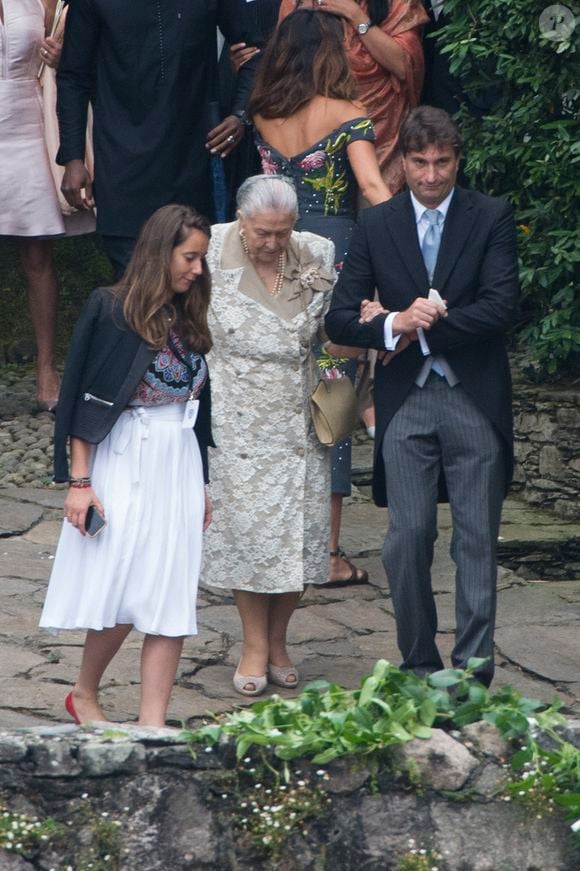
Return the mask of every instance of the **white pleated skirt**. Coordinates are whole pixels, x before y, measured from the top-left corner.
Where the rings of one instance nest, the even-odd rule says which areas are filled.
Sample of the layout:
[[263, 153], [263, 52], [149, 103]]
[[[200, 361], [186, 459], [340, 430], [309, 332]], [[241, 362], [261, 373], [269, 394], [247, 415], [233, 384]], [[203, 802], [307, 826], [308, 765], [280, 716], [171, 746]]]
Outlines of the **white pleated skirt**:
[[182, 428], [184, 405], [134, 408], [123, 413], [108, 436], [94, 450], [91, 475], [94, 490], [104, 507], [108, 526], [94, 538], [83, 536], [71, 525], [64, 521], [39, 626], [56, 633], [61, 629], [100, 629], [128, 623], [143, 633], [167, 636], [193, 635], [197, 633], [196, 602], [202, 551], [202, 531], [204, 512], [204, 486], [201, 456], [194, 431]]

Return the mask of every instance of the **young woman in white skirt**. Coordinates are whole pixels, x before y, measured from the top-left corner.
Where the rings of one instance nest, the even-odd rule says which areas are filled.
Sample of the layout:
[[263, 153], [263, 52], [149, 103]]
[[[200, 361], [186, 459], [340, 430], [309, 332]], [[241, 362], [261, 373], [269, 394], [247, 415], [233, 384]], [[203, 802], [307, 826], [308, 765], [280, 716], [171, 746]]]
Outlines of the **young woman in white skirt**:
[[[163, 726], [185, 636], [196, 634], [196, 601], [203, 532], [211, 522], [211, 505], [203, 484], [207, 481], [207, 446], [214, 446], [211, 434], [209, 378], [204, 355], [212, 347], [207, 318], [211, 284], [205, 260], [210, 234], [208, 221], [188, 207], [173, 205], [159, 209], [145, 224], [124, 278], [116, 286], [93, 291], [75, 328], [65, 369], [55, 427], [55, 481], [69, 481], [63, 525], [40, 625], [53, 633], [63, 629], [88, 629], [79, 675], [64, 704], [77, 723], [107, 719], [97, 696], [102, 675], [132, 628], [142, 632], [140, 725]], [[92, 538], [85, 527], [88, 509], [99, 512], [107, 524]], [[65, 448], [70, 440], [70, 475]]]

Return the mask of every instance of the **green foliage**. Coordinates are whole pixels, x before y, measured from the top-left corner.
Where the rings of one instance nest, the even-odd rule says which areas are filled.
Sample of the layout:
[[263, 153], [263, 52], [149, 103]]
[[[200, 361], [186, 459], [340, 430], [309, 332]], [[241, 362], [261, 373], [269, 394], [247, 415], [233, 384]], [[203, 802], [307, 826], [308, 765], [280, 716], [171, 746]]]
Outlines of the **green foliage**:
[[[229, 714], [191, 734], [191, 741], [205, 744], [207, 750], [230, 737], [234, 738], [240, 770], [252, 761], [245, 756], [252, 747], [262, 756], [261, 781], [266, 768], [274, 776], [275, 789], [285, 791], [291, 776], [287, 761], [305, 756], [320, 766], [342, 756], [363, 756], [371, 768], [384, 758], [384, 750], [416, 738], [430, 738], [432, 727], [458, 728], [482, 720], [492, 723], [503, 737], [521, 747], [512, 758], [513, 771], [523, 770], [523, 775], [510, 785], [509, 793], [539, 813], [552, 812], [558, 806], [564, 808], [573, 822], [572, 831], [580, 847], [580, 750], [561, 738], [556, 730], [567, 722], [559, 712], [560, 703], [557, 699], [549, 706], [538, 700], [526, 698], [508, 685], [492, 694], [474, 678], [485, 660], [473, 658], [469, 662], [467, 670], [445, 669], [422, 679], [409, 672], [403, 672], [383, 659], [379, 661], [357, 690], [349, 691], [321, 680], [310, 684], [294, 699], [285, 699], [275, 696]], [[262, 848], [276, 848], [291, 830], [280, 830], [286, 806], [272, 813], [271, 806], [281, 804], [279, 798], [269, 800], [265, 809], [262, 783], [254, 785], [251, 799], [240, 806], [258, 817], [251, 821], [247, 811], [242, 811], [242, 826]], [[401, 869], [430, 869], [436, 857], [426, 850], [411, 850], [401, 857]], [[322, 811], [324, 804], [322, 792], [317, 792], [305, 808], [307, 815]], [[551, 740], [553, 747], [548, 751], [539, 744], [538, 734]], [[280, 765], [282, 760], [284, 784], [276, 767]], [[245, 775], [255, 775], [256, 767], [245, 770]], [[306, 816], [299, 816], [297, 826], [302, 824]], [[300, 789], [308, 785], [298, 781]]]
[[[67, 857], [62, 871], [117, 871], [120, 867], [121, 851], [120, 822], [109, 818], [108, 812], [97, 814], [84, 800], [88, 797], [84, 795], [72, 812], [67, 826], [51, 817], [43, 819], [11, 811], [0, 802], [0, 849], [23, 857], [28, 860], [41, 860], [42, 867], [50, 867], [42, 862], [42, 858], [57, 852]], [[72, 859], [75, 864], [67, 864]], [[3, 867], [0, 854], [0, 866]]]
[[293, 699], [282, 699], [276, 696], [235, 712], [218, 725], [209, 726], [196, 733], [196, 740], [214, 743], [224, 734], [235, 735], [238, 759], [243, 758], [251, 746], [272, 747], [275, 755], [285, 760], [306, 756], [311, 757], [314, 763], [323, 764], [345, 754], [369, 754], [416, 737], [426, 738], [431, 736], [430, 728], [437, 716], [450, 716], [450, 698], [445, 690], [430, 687], [410, 673], [403, 672], [384, 660], [379, 660], [371, 674], [362, 681], [360, 689], [351, 692], [335, 684], [319, 681], [309, 684], [299, 696]]
[[[580, 849], [580, 749], [565, 741], [549, 726], [539, 724], [542, 732], [542, 744], [539, 743], [535, 728], [531, 731], [524, 745], [511, 759], [512, 770], [522, 773], [509, 787], [509, 792], [520, 801], [534, 809], [539, 817], [553, 812], [556, 807], [563, 808], [572, 823], [571, 827], [576, 846]], [[550, 738], [550, 748], [546, 749], [546, 737]]]
[[438, 871], [442, 858], [440, 854], [431, 850], [413, 848], [400, 857], [397, 866], [397, 871]]
[[508, 740], [528, 734], [531, 715], [549, 729], [564, 722], [555, 705], [548, 707], [539, 701], [524, 698], [507, 686], [494, 695], [474, 680], [474, 672], [481, 667], [483, 660], [471, 659], [468, 670], [448, 669], [437, 672], [424, 680], [383, 660], [377, 662], [371, 674], [362, 680], [360, 688], [352, 692], [321, 680], [311, 683], [294, 699], [282, 699], [277, 696], [255, 703], [252, 707], [239, 710], [193, 734], [193, 740], [211, 745], [216, 744], [223, 735], [235, 737], [238, 760], [243, 758], [251, 747], [271, 748], [275, 756], [283, 760], [309, 756], [315, 764], [323, 764], [344, 755], [371, 755], [415, 738], [430, 738], [432, 726], [453, 725], [460, 726], [483, 719], [493, 723]]
[[66, 831], [65, 827], [52, 818], [47, 818], [42, 821], [35, 817], [10, 811], [0, 802], [0, 849], [24, 856], [29, 856], [37, 853], [41, 850], [52, 846], [55, 841], [61, 840]]
[[473, 187], [492, 195], [504, 196], [514, 205], [519, 233], [520, 274], [522, 287], [522, 318], [517, 337], [531, 375], [542, 379], [575, 372], [580, 362], [580, 290], [573, 282], [580, 254], [580, 217], [578, 211], [580, 148], [578, 132], [578, 103], [579, 99], [577, 50], [580, 18], [577, 14], [576, 27], [569, 39], [548, 38], [540, 29], [539, 16], [548, 4], [543, 0], [512, 0], [500, 3], [495, 0], [446, 0], [445, 9], [451, 23], [441, 31], [440, 41], [450, 58], [450, 66], [466, 96], [477, 104], [482, 92], [493, 88], [492, 106], [484, 116], [474, 115], [464, 106], [457, 117], [465, 137], [466, 173]]
[[[93, 235], [58, 239], [54, 243], [54, 260], [60, 288], [60, 293], [57, 326], [57, 347], [59, 359], [64, 359], [72, 330], [85, 300], [94, 287], [111, 283], [111, 272], [109, 263], [102, 251], [98, 237]], [[8, 237], [0, 237], [0, 310], [2, 314], [0, 321], [0, 349], [22, 339], [33, 340], [33, 332], [27, 306], [27, 290], [25, 277], [22, 270], [16, 240]]]
[[[299, 771], [291, 772], [286, 764], [276, 769], [264, 759], [260, 765], [247, 757], [243, 760], [247, 767], [240, 769], [237, 810], [235, 818], [236, 827], [242, 836], [250, 841], [256, 852], [270, 856], [276, 856], [288, 838], [296, 834], [308, 835], [307, 823], [328, 810], [331, 800], [321, 785]], [[254, 776], [256, 763], [261, 768], [258, 783]], [[319, 770], [316, 777], [328, 780], [328, 774]]]

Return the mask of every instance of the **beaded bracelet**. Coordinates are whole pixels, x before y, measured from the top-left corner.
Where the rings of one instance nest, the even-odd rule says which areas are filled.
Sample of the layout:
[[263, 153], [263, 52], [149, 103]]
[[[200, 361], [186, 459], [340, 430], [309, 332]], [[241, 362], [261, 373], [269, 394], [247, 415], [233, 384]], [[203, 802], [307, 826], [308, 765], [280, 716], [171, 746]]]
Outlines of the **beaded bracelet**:
[[69, 487], [82, 489], [91, 487], [91, 477], [69, 477]]

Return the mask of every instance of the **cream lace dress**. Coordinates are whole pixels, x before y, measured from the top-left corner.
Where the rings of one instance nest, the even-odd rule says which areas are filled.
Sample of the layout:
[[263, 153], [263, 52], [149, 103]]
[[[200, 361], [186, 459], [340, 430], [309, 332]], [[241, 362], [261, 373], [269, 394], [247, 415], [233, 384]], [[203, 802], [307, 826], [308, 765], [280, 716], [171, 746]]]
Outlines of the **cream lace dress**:
[[327, 240], [307, 232], [292, 234], [281, 295], [275, 298], [268, 293], [241, 247], [238, 223], [214, 226], [207, 259], [213, 282], [210, 324], [215, 346], [208, 357], [212, 380], [212, 422], [217, 448], [211, 452], [210, 473], [214, 520], [206, 534], [201, 581], [213, 587], [268, 593], [301, 591], [305, 584], [326, 582], [330, 502], [330, 453], [319, 442], [312, 428], [308, 400], [312, 388], [311, 347], [321, 339], [321, 330], [334, 282], [334, 246]]

